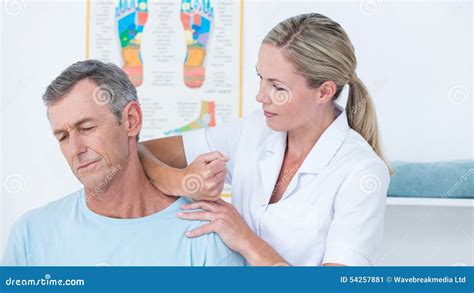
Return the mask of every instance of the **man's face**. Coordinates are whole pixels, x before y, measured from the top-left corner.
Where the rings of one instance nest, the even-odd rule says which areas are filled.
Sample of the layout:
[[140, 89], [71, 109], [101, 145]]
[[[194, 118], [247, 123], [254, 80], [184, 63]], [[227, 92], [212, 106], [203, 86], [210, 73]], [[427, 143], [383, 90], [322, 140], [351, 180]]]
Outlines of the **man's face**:
[[120, 125], [109, 107], [93, 97], [100, 88], [94, 82], [88, 79], [83, 79], [75, 85], [69, 93], [48, 107], [48, 114], [51, 127], [55, 136], [59, 143], [61, 150], [74, 174], [87, 189], [94, 190], [109, 182], [106, 178], [113, 174], [125, 164], [129, 154], [128, 137], [123, 123]]

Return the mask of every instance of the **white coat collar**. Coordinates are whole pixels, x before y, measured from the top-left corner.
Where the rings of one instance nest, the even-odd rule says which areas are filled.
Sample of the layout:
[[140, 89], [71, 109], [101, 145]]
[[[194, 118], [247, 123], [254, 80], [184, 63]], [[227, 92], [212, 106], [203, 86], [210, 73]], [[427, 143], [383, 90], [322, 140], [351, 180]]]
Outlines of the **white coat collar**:
[[[315, 174], [319, 173], [325, 167], [338, 151], [350, 130], [348, 123], [346, 114], [343, 108], [335, 103], [336, 111], [338, 116], [323, 133], [309, 153], [295, 176], [302, 173]], [[287, 142], [287, 132], [280, 132], [272, 131], [258, 151], [260, 159], [258, 163], [260, 173], [264, 187], [265, 194], [271, 194], [278, 178], [283, 160]], [[291, 192], [294, 187], [295, 182], [292, 182], [286, 191]]]
[[323, 133], [311, 150], [305, 159], [299, 170], [300, 173], [318, 173], [325, 167], [338, 151], [348, 134], [350, 129], [345, 111], [341, 106], [335, 104], [336, 112], [337, 117]]

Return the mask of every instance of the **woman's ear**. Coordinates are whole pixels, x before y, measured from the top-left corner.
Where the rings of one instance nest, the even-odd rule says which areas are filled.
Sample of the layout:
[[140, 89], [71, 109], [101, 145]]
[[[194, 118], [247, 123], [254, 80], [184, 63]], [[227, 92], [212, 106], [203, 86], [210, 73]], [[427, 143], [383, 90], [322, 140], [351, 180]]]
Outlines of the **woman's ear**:
[[317, 89], [319, 95], [317, 95], [318, 99], [318, 103], [323, 104], [332, 101], [335, 94], [337, 90], [337, 87], [334, 81], [328, 80], [321, 84]]
[[128, 103], [124, 109], [122, 114], [122, 118], [124, 122], [124, 127], [126, 127], [126, 129], [128, 136], [138, 136], [142, 127], [142, 113], [140, 105], [135, 101], [132, 101]]

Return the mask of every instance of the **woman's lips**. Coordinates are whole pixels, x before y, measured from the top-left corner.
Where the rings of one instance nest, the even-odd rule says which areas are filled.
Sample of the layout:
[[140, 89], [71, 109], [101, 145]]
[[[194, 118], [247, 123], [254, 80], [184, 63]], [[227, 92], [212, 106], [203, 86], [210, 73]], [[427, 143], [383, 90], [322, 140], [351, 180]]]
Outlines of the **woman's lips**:
[[277, 114], [265, 111], [264, 110], [264, 115], [268, 118], [270, 118], [276, 116]]

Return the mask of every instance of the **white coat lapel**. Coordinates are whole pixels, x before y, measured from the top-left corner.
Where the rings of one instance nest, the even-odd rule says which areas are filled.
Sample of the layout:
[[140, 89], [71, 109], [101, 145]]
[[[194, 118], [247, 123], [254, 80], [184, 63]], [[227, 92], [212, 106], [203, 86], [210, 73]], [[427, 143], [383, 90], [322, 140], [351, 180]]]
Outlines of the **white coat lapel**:
[[287, 132], [273, 132], [265, 141], [259, 150], [259, 159], [258, 163], [260, 176], [264, 190], [264, 195], [267, 201], [270, 199], [272, 193], [279, 175], [283, 160], [286, 147]]
[[299, 169], [293, 177], [290, 183], [282, 197], [283, 200], [290, 195], [297, 188], [300, 175], [307, 174], [316, 175], [328, 165], [330, 161], [335, 155], [348, 135], [350, 129], [348, 125], [347, 118], [343, 108], [336, 104], [336, 111], [339, 115], [323, 133], [316, 143], [312, 148]]

